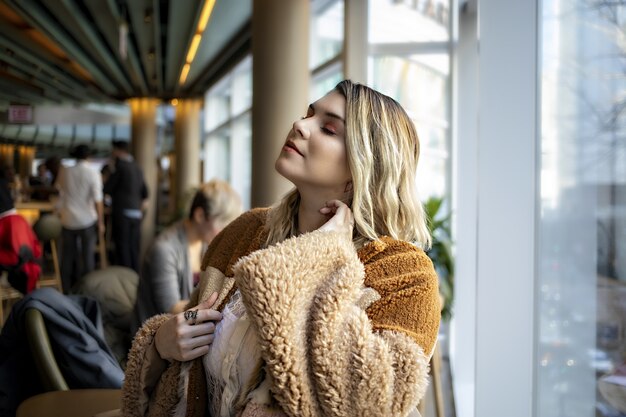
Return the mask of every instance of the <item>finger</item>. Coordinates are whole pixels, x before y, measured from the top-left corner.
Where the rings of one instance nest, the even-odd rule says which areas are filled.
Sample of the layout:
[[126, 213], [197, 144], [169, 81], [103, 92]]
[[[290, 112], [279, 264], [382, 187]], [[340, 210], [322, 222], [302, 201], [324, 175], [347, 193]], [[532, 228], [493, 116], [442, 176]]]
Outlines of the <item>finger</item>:
[[210, 322], [201, 323], [196, 325], [192, 325], [187, 328], [184, 333], [186, 337], [196, 337], [208, 334], [213, 334], [215, 331], [215, 323], [208, 321]]
[[352, 214], [350, 208], [343, 202], [339, 200], [331, 200], [326, 203], [328, 207], [335, 212], [335, 216], [348, 222], [351, 218]]
[[320, 209], [321, 214], [333, 214], [337, 212], [337, 211], [342, 205], [345, 206], [345, 204], [339, 200], [329, 200], [325, 202], [325, 206]]
[[216, 301], [218, 297], [218, 293], [217, 292], [213, 292], [210, 297], [206, 300], [199, 304], [198, 304], [196, 308], [201, 309], [209, 309], [213, 308]]
[[211, 335], [206, 335], [195, 337], [189, 340], [187, 347], [188, 350], [192, 350], [199, 347], [204, 346], [206, 346], [211, 345], [214, 339], [214, 334], [209, 334]]
[[189, 361], [195, 359], [204, 355], [208, 353], [209, 351], [209, 346], [207, 345], [203, 345], [185, 353], [182, 356], [183, 361]]
[[222, 313], [216, 310], [210, 309], [206, 309], [202, 310], [199, 310], [198, 313], [196, 320], [196, 324], [197, 324], [209, 321], [220, 321], [222, 318]]

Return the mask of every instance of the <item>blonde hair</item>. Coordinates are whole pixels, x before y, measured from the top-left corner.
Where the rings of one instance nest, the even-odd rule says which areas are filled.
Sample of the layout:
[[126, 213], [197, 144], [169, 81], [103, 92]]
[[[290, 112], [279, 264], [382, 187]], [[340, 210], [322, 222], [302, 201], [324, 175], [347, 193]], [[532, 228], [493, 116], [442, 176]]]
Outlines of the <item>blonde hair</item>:
[[241, 199], [236, 191], [232, 188], [228, 182], [221, 180], [214, 179], [210, 181], [200, 185], [195, 194], [192, 200], [189, 212], [189, 219], [193, 219], [193, 214], [196, 208], [201, 208], [205, 214], [206, 217], [218, 222], [225, 226], [241, 214], [243, 210]]
[[[412, 243], [425, 249], [429, 247], [431, 240], [423, 207], [418, 198], [415, 177], [419, 155], [419, 141], [414, 124], [398, 102], [364, 85], [345, 80], [336, 85], [334, 90], [346, 98], [345, 127], [345, 139], [348, 163], [352, 177], [353, 195], [350, 205], [355, 219], [353, 242], [357, 248], [382, 236], [387, 236]], [[298, 209], [300, 196], [295, 188], [272, 208], [267, 224], [269, 229], [267, 245], [276, 243], [296, 234]]]

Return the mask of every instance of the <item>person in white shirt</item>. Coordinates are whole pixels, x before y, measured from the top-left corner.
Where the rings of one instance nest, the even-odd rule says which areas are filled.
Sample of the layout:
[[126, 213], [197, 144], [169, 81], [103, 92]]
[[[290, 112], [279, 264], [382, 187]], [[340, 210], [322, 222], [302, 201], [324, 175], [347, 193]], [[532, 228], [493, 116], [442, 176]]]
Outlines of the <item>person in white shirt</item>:
[[71, 167], [63, 167], [60, 172], [55, 184], [60, 193], [59, 208], [63, 228], [62, 235], [61, 270], [63, 292], [68, 293], [77, 280], [85, 274], [93, 270], [95, 266], [95, 249], [99, 233], [102, 237], [104, 232], [102, 179], [100, 173], [88, 164], [87, 159], [90, 154], [88, 145], [81, 144], [75, 147], [69, 155], [76, 159], [76, 164]]

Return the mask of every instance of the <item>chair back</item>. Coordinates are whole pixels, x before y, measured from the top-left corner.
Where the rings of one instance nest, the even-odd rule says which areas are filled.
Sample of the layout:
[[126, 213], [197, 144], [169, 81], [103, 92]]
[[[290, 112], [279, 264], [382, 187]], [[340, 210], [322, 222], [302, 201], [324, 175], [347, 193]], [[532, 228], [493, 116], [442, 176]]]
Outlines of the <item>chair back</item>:
[[40, 311], [30, 307], [25, 314], [25, 325], [27, 338], [29, 347], [43, 387], [45, 391], [63, 391], [69, 389], [68, 385], [60, 370], [54, 355], [50, 342], [43, 317]]

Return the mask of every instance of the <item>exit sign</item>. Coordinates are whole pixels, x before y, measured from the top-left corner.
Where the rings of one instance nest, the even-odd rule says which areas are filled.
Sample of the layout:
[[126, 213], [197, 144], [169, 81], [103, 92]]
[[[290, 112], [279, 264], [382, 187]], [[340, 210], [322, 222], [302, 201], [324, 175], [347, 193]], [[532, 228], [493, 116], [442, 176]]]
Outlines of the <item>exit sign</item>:
[[8, 123], [31, 123], [33, 118], [33, 111], [32, 106], [24, 105], [10, 105], [8, 109]]

